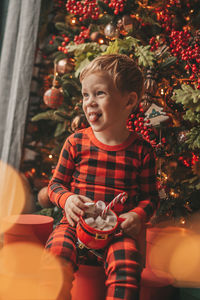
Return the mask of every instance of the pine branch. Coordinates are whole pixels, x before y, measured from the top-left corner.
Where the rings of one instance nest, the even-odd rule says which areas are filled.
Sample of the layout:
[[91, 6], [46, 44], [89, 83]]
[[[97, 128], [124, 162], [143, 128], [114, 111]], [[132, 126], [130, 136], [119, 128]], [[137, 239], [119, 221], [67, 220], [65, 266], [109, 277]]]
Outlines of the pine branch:
[[48, 110], [48, 111], [40, 113], [34, 116], [31, 120], [32, 122], [36, 122], [42, 120], [50, 120], [54, 121], [63, 122], [64, 118], [57, 114], [55, 110]]
[[183, 104], [184, 107], [192, 111], [200, 112], [200, 90], [197, 89], [190, 86], [191, 85], [182, 84], [181, 87], [181, 89], [178, 89], [174, 90], [174, 94], [173, 94], [172, 98], [175, 102]]

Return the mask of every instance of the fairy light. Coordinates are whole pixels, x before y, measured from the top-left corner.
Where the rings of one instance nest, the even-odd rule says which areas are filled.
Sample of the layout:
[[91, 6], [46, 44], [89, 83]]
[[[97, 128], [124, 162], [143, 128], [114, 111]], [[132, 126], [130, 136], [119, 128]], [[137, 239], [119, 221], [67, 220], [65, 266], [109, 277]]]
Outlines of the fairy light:
[[98, 40], [99, 45], [100, 44], [104, 44], [104, 39], [100, 38]]
[[50, 153], [49, 158], [52, 159], [53, 157], [52, 153], [51, 155]]
[[178, 198], [179, 197], [179, 193], [178, 193], [173, 190], [172, 191], [171, 189], [170, 194], [173, 198]]
[[186, 221], [183, 217], [181, 218], [180, 219], [180, 223], [181, 225], [185, 225]]
[[164, 89], [160, 89], [162, 90], [160, 91], [161, 95], [164, 95]]
[[72, 25], [76, 25], [77, 21], [77, 20], [74, 16], [72, 19], [71, 17], [70, 24]]
[[161, 168], [160, 170], [161, 174], [162, 174], [162, 178], [167, 181], [168, 177], [168, 175], [163, 172], [161, 172]]

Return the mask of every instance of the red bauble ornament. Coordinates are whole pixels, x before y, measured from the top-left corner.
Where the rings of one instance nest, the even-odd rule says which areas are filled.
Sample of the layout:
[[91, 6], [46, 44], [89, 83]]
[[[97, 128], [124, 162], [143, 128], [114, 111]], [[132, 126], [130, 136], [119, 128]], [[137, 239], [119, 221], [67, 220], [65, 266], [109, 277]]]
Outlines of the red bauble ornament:
[[48, 191], [47, 193], [48, 187], [46, 186], [44, 187], [39, 191], [38, 196], [38, 201], [41, 206], [41, 207], [46, 208], [53, 207], [53, 203], [50, 200], [48, 196]]
[[64, 98], [63, 94], [60, 89], [53, 87], [49, 89], [45, 92], [43, 99], [45, 104], [49, 107], [55, 109], [59, 107], [63, 102]]

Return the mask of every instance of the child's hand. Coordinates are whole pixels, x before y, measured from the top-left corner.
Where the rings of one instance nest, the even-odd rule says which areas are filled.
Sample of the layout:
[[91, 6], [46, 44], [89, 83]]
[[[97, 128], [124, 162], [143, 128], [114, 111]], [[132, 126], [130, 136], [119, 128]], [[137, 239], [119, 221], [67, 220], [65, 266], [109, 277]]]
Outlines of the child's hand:
[[80, 216], [82, 216], [84, 215], [84, 211], [86, 208], [87, 207], [83, 204], [86, 202], [94, 202], [89, 198], [87, 197], [82, 195], [78, 195], [74, 194], [74, 195], [69, 196], [65, 204], [65, 208], [66, 217], [68, 221], [71, 226], [75, 226], [75, 225], [79, 220]]
[[134, 212], [129, 212], [122, 214], [119, 217], [127, 219], [120, 224], [122, 231], [131, 237], [134, 237], [138, 235], [141, 229], [141, 220], [138, 214]]

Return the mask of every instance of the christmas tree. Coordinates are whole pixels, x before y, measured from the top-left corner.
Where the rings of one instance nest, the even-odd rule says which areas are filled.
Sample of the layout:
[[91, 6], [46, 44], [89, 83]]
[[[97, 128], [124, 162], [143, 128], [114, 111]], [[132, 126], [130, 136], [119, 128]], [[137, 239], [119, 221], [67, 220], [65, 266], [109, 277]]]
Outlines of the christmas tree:
[[[157, 222], [170, 218], [182, 223], [189, 222], [191, 215], [200, 209], [199, 197], [200, 193], [200, 163], [199, 159], [200, 139], [200, 34], [199, 27], [200, 21], [199, 0], [167, 0], [163, 1], [105, 0], [101, 1], [91, 0], [76, 1], [72, 0], [55, 0], [42, 10], [41, 21], [33, 80], [37, 86], [30, 96], [30, 105], [27, 129], [24, 144], [24, 155], [21, 166], [22, 170], [30, 180], [36, 194], [42, 195], [42, 204], [48, 203], [46, 187], [54, 169], [62, 146], [66, 137], [75, 131], [88, 125], [84, 117], [81, 106], [82, 99], [79, 75], [82, 69], [96, 56], [114, 53], [126, 54], [135, 60], [143, 71], [145, 77], [144, 94], [137, 112], [131, 116], [127, 123], [128, 128], [135, 131], [150, 143], [155, 149], [157, 157], [158, 185], [161, 201], [156, 216], [151, 222]], [[55, 214], [55, 208], [42, 210], [42, 213]]]

